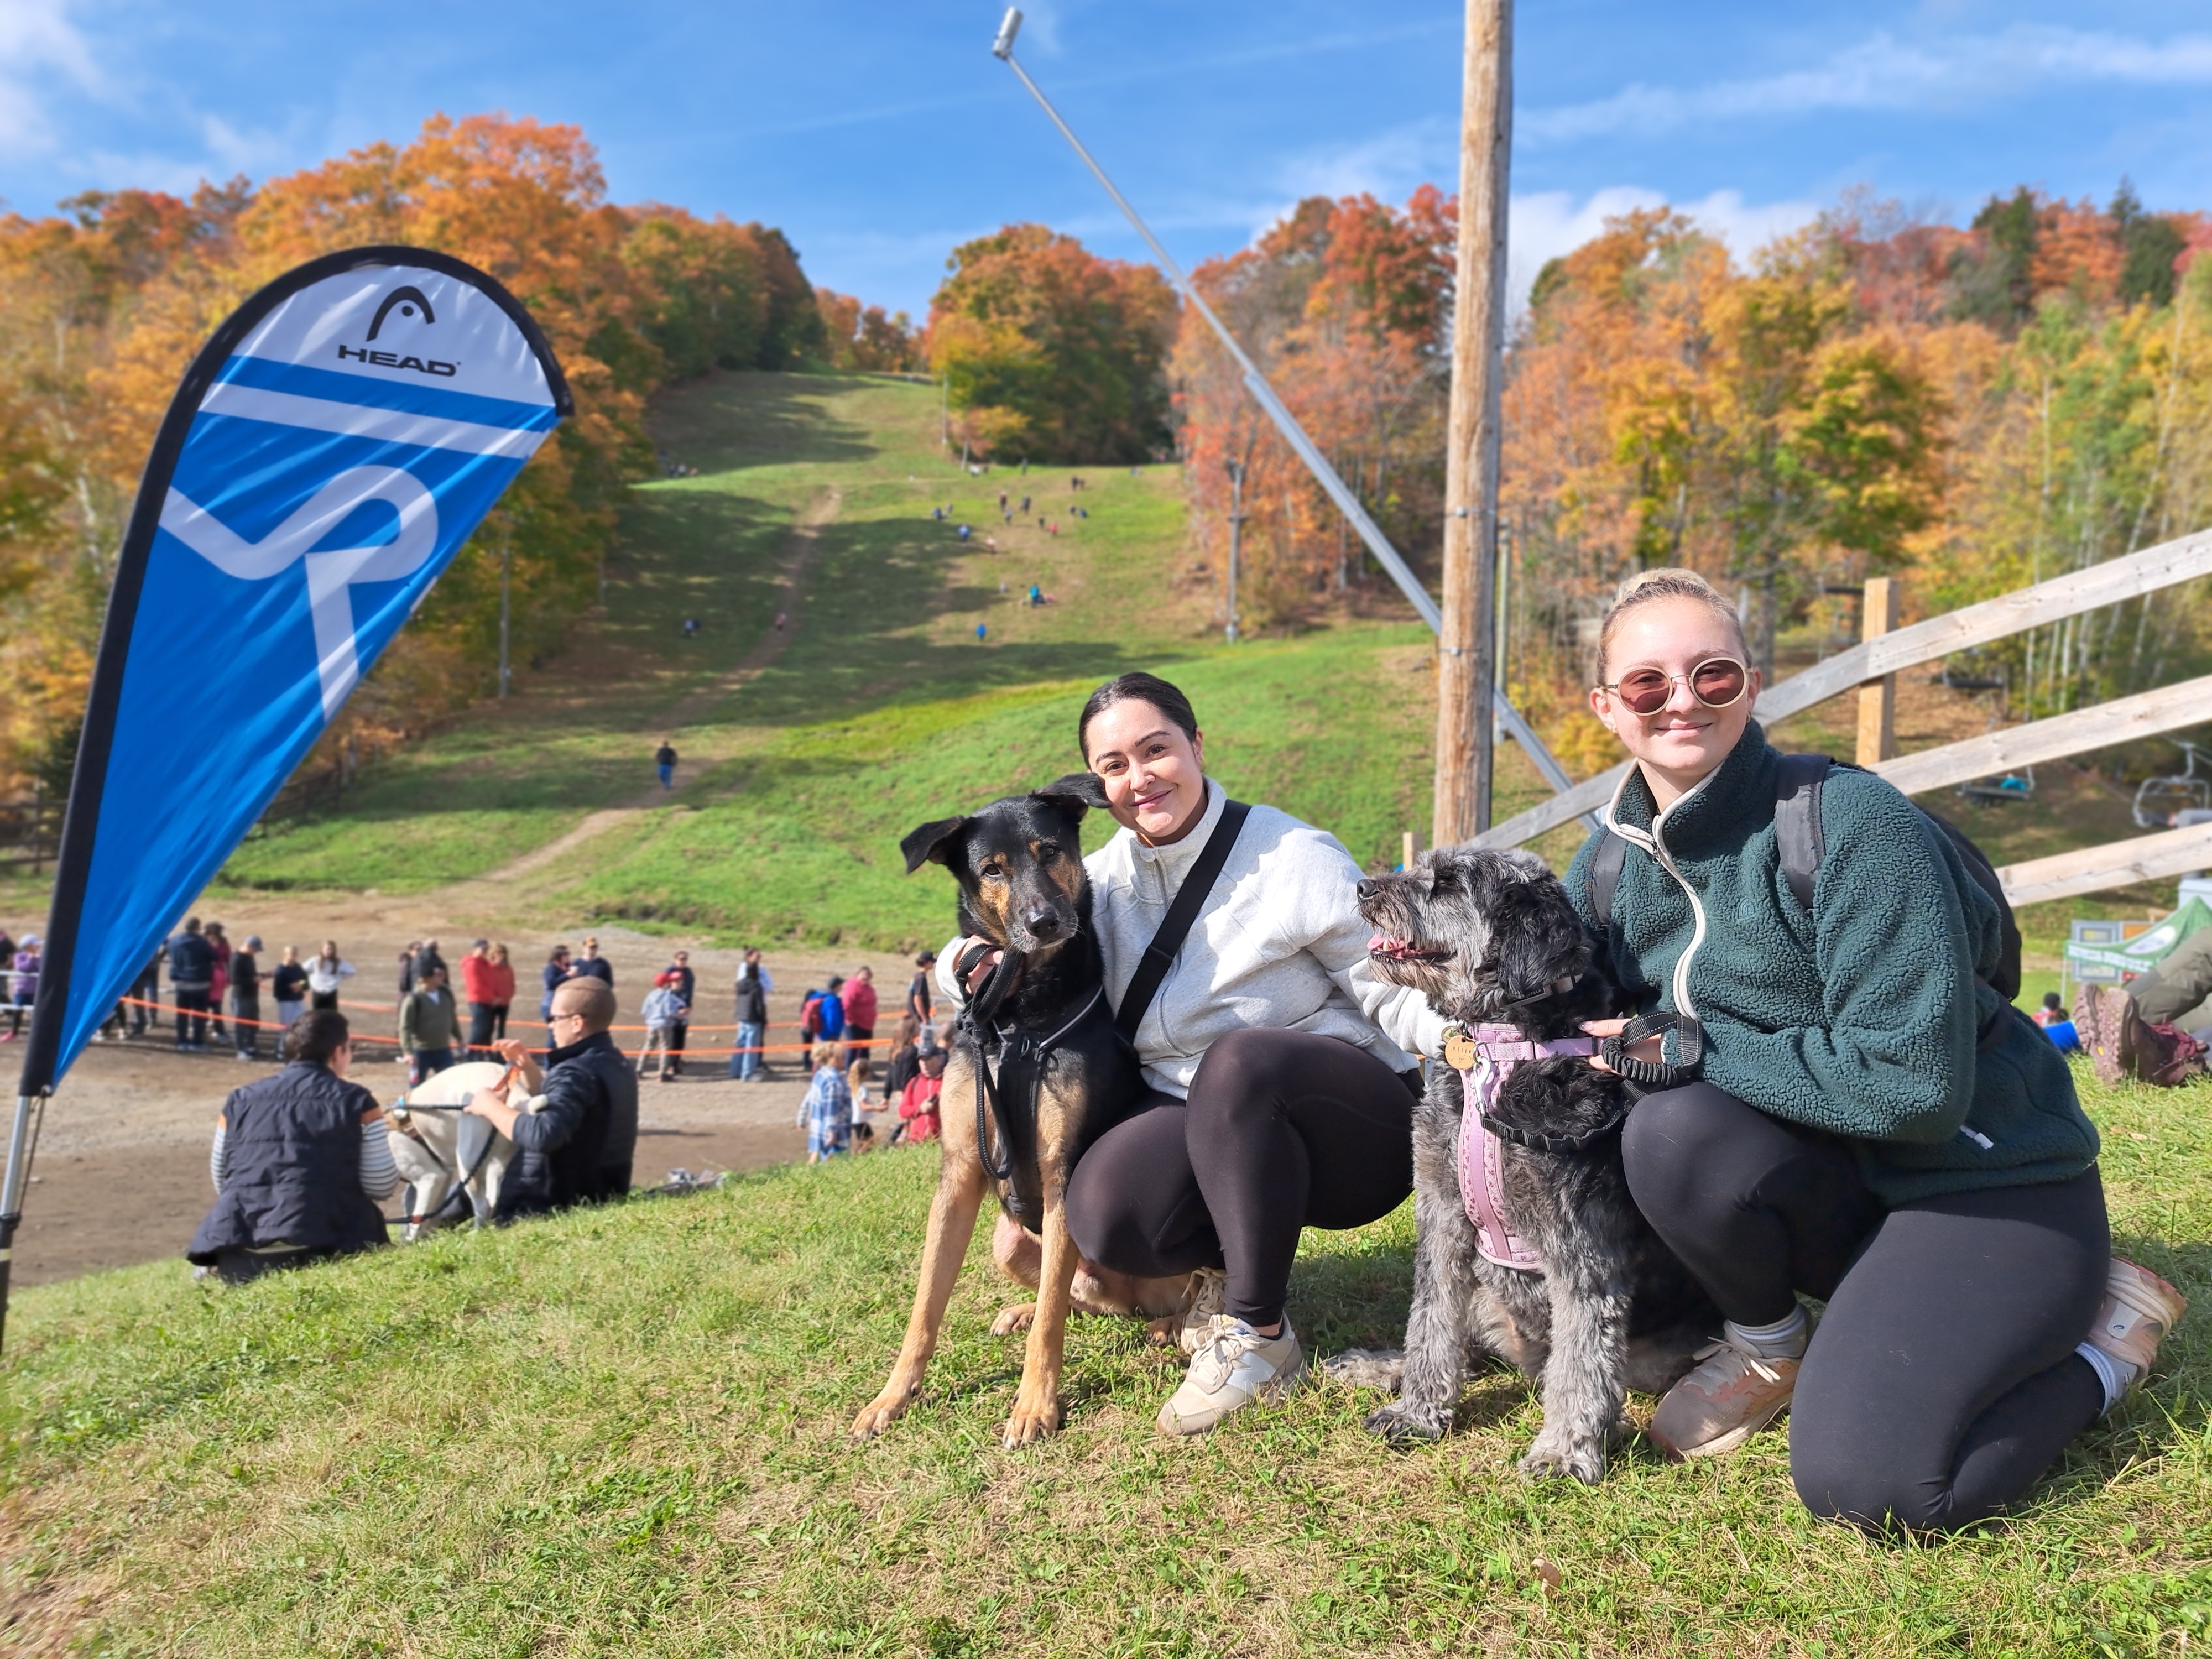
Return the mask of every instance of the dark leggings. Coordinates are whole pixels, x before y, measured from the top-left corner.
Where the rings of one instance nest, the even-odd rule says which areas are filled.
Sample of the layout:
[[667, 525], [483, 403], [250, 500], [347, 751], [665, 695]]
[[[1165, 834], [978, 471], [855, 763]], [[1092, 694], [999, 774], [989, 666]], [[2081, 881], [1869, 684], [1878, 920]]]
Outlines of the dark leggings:
[[1066, 1206], [1071, 1233], [1085, 1256], [1099, 1266], [1144, 1277], [1178, 1274], [1202, 1267], [1225, 1267], [1227, 1311], [1259, 1327], [1279, 1319], [1302, 1227], [1354, 1228], [1390, 1213], [1411, 1192], [1411, 1118], [1416, 1094], [1400, 1076], [1365, 1051], [1335, 1039], [1277, 1029], [1233, 1032], [1208, 1048], [1191, 1083], [1188, 1103], [1152, 1093], [1085, 1152], [1069, 1182]]
[[2072, 1350], [2086, 1336], [2106, 1285], [2110, 1243], [2100, 1178], [2094, 1168], [2064, 1182], [1964, 1192], [1905, 1203], [1886, 1212], [1863, 1184], [1844, 1141], [1780, 1121], [1705, 1083], [1644, 1097], [1630, 1116], [1622, 1140], [1628, 1181], [1638, 1206], [1730, 1318], [1747, 1325], [1786, 1318], [1798, 1291], [1828, 1303], [1796, 1382], [1790, 1428], [1792, 1475], [1802, 1501], [1823, 1517], [1949, 1532], [1986, 1517], [2022, 1495], [2103, 1409], [2103, 1389], [2093, 1368]]

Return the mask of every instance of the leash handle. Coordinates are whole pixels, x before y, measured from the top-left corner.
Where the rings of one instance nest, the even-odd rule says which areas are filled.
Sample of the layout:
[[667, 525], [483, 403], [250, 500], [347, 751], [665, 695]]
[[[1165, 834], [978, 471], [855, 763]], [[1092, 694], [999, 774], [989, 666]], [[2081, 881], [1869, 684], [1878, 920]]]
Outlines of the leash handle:
[[[1703, 1033], [1698, 1022], [1674, 1013], [1656, 1012], [1632, 1019], [1622, 1031], [1603, 1040], [1599, 1051], [1607, 1066], [1627, 1080], [1646, 1089], [1672, 1089], [1695, 1080], [1702, 1073]], [[1654, 1036], [1662, 1036], [1670, 1030], [1678, 1033], [1678, 1050], [1684, 1057], [1680, 1064], [1641, 1060], [1628, 1052], [1638, 1043]]]

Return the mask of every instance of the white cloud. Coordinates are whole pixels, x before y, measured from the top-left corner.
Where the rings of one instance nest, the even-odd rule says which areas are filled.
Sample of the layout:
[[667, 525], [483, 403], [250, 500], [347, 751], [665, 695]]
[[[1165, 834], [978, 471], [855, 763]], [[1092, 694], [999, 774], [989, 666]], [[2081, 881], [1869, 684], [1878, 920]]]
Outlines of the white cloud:
[[56, 79], [89, 94], [103, 91], [104, 78], [88, 41], [68, 17], [69, 0], [0, 0], [0, 155], [19, 155], [52, 149], [56, 141], [46, 113], [46, 97]]
[[1837, 53], [1820, 66], [1760, 78], [1721, 81], [1687, 89], [1633, 83], [1609, 98], [1551, 109], [1524, 111], [1516, 117], [1516, 138], [1539, 144], [1625, 134], [1650, 136], [1704, 122], [1836, 110], [1874, 111], [1943, 107], [2023, 95], [2046, 82], [2101, 81], [2143, 85], [2212, 85], [2212, 34], [2177, 35], [2161, 42], [2045, 25], [2016, 24], [1991, 35], [1952, 37], [1923, 45], [1900, 42], [1885, 33]]
[[1659, 191], [1632, 185], [1615, 185], [1599, 190], [1578, 202], [1566, 192], [1552, 191], [1513, 197], [1509, 216], [1509, 307], [1516, 313], [1525, 306], [1534, 280], [1546, 261], [1574, 250], [1602, 232], [1605, 221], [1638, 209], [1671, 206], [1693, 220], [1703, 230], [1723, 241], [1740, 260], [1777, 236], [1801, 228], [1816, 217], [1820, 209], [1809, 202], [1790, 201], [1752, 205], [1735, 190], [1719, 190], [1698, 201], [1671, 201]]

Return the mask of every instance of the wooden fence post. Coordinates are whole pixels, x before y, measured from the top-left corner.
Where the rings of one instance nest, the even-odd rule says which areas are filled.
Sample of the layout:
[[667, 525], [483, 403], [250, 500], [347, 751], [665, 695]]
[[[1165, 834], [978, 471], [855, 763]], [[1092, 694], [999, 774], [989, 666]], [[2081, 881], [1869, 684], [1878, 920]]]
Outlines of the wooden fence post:
[[[1865, 768], [1894, 757], [1897, 752], [1894, 726], [1897, 676], [1893, 672], [1864, 684], [1859, 692], [1856, 763]], [[1867, 641], [1892, 631], [1896, 625], [1894, 580], [1884, 576], [1867, 579], [1863, 587], [1862, 640]]]

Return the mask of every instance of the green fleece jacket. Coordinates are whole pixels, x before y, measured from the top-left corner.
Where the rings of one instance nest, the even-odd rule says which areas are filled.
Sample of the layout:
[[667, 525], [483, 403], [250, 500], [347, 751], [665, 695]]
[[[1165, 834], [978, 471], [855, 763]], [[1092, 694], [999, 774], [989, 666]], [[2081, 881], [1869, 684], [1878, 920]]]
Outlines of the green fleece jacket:
[[[1776, 1117], [1850, 1138], [1868, 1185], [1889, 1206], [1960, 1190], [2065, 1180], [2094, 1163], [2100, 1145], [2055, 1046], [2026, 1018], [2003, 1014], [1988, 1048], [1977, 1052], [1977, 1031], [2003, 1007], [1997, 994], [1976, 978], [1993, 972], [2001, 945], [1997, 906], [1966, 873], [1948, 839], [1893, 787], [1868, 774], [1839, 769], [1828, 775], [1820, 797], [1826, 849], [1809, 915], [1790, 891], [1780, 867], [1773, 818], [1777, 754], [1755, 721], [1723, 765], [1664, 813], [1656, 834], [1683, 881], [1631, 839], [1604, 941], [1612, 974], [1640, 1010], [1693, 1011], [1705, 1031], [1705, 1079]], [[1654, 804], [1639, 771], [1632, 771], [1614, 807], [1616, 823], [1653, 834]], [[1589, 922], [1588, 872], [1599, 836], [1577, 854], [1566, 884]], [[1692, 951], [1702, 906], [1705, 935]]]

